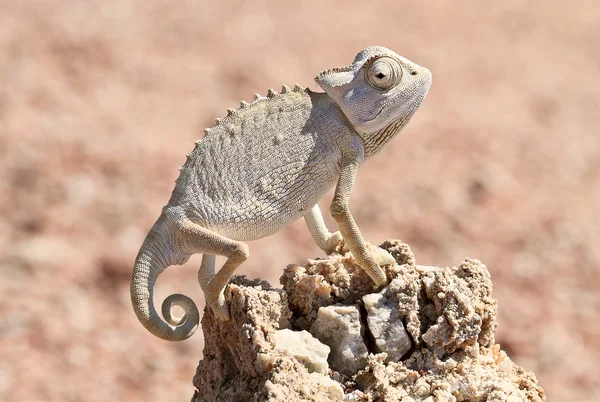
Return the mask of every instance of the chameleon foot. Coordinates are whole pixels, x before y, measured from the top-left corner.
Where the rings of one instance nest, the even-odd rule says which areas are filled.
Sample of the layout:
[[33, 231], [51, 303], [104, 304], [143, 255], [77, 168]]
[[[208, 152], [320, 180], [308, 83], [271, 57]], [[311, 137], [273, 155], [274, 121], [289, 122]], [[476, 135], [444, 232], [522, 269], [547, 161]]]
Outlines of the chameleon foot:
[[210, 306], [216, 318], [221, 321], [226, 321], [230, 320], [229, 310], [226, 303], [225, 298], [223, 293], [221, 293], [215, 302], [209, 302], [209, 307]]
[[343, 246], [343, 238], [340, 232], [336, 231], [327, 239], [323, 250], [324, 250], [327, 255], [329, 255], [337, 251], [339, 250], [337, 249]]
[[373, 257], [379, 266], [390, 265], [396, 264], [395, 258], [387, 251], [377, 246], [372, 245], [372, 244], [367, 242], [367, 248], [371, 253]]
[[395, 264], [395, 260], [387, 251], [382, 249], [367, 242], [366, 245], [366, 250], [361, 254], [354, 254], [355, 259], [357, 264], [362, 267], [378, 287], [389, 283], [386, 272], [381, 266]]

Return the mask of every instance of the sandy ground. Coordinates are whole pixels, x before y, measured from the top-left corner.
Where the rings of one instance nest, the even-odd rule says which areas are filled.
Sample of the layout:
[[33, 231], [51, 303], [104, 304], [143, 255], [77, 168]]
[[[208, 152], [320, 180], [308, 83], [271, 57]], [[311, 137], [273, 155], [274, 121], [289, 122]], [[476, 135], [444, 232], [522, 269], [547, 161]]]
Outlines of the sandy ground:
[[[600, 4], [596, 0], [574, 1], [432, 2], [396, 1], [356, 4], [345, 2], [226, 2], [106, 0], [101, 2], [0, 0], [0, 401], [188, 401], [193, 391], [191, 382], [203, 345], [201, 333], [178, 345], [154, 339], [137, 321], [129, 304], [128, 285], [132, 262], [144, 236], [167, 200], [181, 164], [204, 128], [255, 93], [297, 82], [317, 90], [312, 78], [320, 70], [349, 63], [360, 49], [373, 44], [385, 45], [433, 71], [434, 83], [426, 101], [404, 133], [360, 171], [351, 206], [365, 237], [374, 242], [396, 237], [409, 243], [421, 264], [456, 265], [468, 256], [482, 259], [490, 269], [500, 307], [498, 340], [517, 364], [535, 372], [551, 401], [600, 401], [600, 211]], [[262, 277], [276, 284], [285, 264], [321, 255], [301, 221], [273, 237], [250, 243], [252, 256], [238, 273]], [[176, 291], [190, 295], [203, 307], [203, 298], [195, 280], [198, 257], [186, 265], [169, 269], [157, 283], [157, 301]]]

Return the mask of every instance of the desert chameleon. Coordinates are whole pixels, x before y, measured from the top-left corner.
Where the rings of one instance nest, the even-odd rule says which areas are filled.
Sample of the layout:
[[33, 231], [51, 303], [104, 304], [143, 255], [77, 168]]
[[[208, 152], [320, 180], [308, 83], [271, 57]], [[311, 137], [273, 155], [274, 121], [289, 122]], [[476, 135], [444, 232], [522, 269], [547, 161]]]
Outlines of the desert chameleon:
[[[224, 289], [235, 269], [249, 257], [249, 247], [243, 242], [271, 235], [303, 216], [317, 245], [330, 255], [342, 241], [377, 286], [388, 282], [381, 265], [390, 263], [391, 256], [374, 252], [363, 239], [349, 209], [349, 202], [358, 168], [383, 148], [408, 122], [425, 98], [432, 81], [431, 72], [384, 47], [374, 46], [362, 50], [350, 65], [321, 72], [314, 80], [326, 92], [314, 92], [296, 85], [293, 89], [284, 86], [279, 94], [269, 88], [266, 98], [257, 95], [251, 103], [242, 102], [237, 110], [229, 109], [226, 117], [216, 120], [215, 127], [205, 130], [205, 136], [199, 140], [183, 165], [170, 199], [144, 241], [135, 262], [130, 287], [132, 304], [139, 320], [154, 336], [171, 341], [183, 340], [194, 334], [199, 322], [199, 313], [193, 301], [184, 295], [176, 294], [167, 297], [162, 305], [163, 322], [153, 306], [153, 287], [158, 276], [167, 266], [184, 264], [193, 254], [202, 253], [198, 279], [207, 303], [217, 318], [227, 321], [230, 317], [224, 296]], [[339, 227], [339, 232], [329, 233], [317, 202], [335, 186], [330, 212]], [[215, 274], [215, 259], [218, 254], [228, 259]], [[184, 309], [184, 315], [176, 319], [170, 310], [174, 304]]]

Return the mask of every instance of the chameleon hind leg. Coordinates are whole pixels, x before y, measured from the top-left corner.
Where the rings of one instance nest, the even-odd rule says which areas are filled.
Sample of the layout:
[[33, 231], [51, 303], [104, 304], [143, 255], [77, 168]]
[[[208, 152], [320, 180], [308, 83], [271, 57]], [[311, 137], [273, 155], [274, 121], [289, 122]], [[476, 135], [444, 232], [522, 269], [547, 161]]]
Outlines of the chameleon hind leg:
[[[181, 228], [181, 237], [186, 248], [193, 253], [203, 253], [203, 259], [198, 274], [198, 280], [205, 295], [206, 302], [210, 307], [217, 318], [221, 320], [226, 320], [230, 318], [229, 311], [224, 298], [224, 290], [231, 276], [240, 264], [244, 262], [249, 256], [249, 248], [245, 243], [226, 238], [186, 219]], [[215, 273], [215, 255], [221, 255], [227, 258], [225, 264]]]

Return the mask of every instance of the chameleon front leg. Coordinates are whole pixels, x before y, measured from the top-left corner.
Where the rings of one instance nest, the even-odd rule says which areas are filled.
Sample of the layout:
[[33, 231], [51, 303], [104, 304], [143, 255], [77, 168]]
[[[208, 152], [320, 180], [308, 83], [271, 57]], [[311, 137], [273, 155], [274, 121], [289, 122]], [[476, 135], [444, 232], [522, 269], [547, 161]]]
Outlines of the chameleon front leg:
[[367, 249], [367, 245], [361, 234], [359, 229], [349, 209], [349, 200], [354, 184], [356, 175], [362, 159], [359, 155], [351, 155], [344, 155], [342, 162], [340, 177], [337, 184], [333, 200], [330, 206], [330, 213], [337, 223], [346, 245], [349, 249], [354, 257], [358, 265], [363, 268], [366, 272], [377, 285], [382, 285], [387, 283], [387, 277], [385, 272], [379, 265], [371, 252]]
[[322, 214], [318, 204], [317, 204], [308, 212], [304, 216], [307, 226], [317, 246], [323, 250], [328, 255], [332, 254], [343, 239], [341, 233], [338, 231], [332, 234], [326, 227]]

